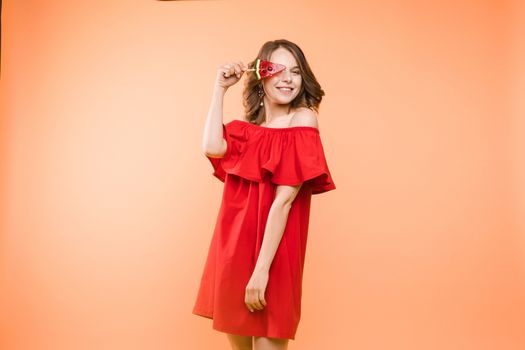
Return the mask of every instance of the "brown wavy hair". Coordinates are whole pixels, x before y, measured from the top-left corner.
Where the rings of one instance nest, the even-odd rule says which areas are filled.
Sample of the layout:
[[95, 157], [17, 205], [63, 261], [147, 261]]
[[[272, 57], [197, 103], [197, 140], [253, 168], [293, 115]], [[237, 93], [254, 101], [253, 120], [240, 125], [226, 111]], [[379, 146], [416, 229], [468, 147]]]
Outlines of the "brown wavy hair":
[[[255, 59], [248, 63], [248, 68], [255, 68], [256, 59], [269, 60], [273, 51], [281, 47], [287, 49], [295, 58], [298, 63], [302, 79], [301, 89], [298, 95], [290, 102], [289, 111], [301, 107], [306, 107], [317, 112], [322, 99], [325, 94], [313, 73], [307, 61], [303, 52], [298, 45], [285, 39], [278, 39], [280, 40], [267, 41], [261, 48]], [[245, 121], [259, 125], [265, 121], [265, 113], [264, 106], [260, 106], [260, 103], [263, 98], [258, 96], [258, 91], [263, 89], [261, 81], [257, 79], [256, 74], [249, 74], [245, 82], [243, 93], [243, 104], [245, 111]]]

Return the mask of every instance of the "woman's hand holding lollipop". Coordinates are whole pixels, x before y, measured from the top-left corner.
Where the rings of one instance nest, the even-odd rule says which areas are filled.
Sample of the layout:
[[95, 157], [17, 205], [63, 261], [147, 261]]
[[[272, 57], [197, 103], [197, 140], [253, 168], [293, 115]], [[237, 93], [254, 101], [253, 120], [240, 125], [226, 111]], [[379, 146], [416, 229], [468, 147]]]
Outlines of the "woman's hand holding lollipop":
[[240, 61], [236, 62], [227, 63], [219, 67], [217, 71], [216, 84], [217, 87], [226, 90], [231, 86], [237, 83], [247, 69], [246, 65]]
[[246, 70], [247, 71], [254, 71], [258, 80], [270, 77], [286, 69], [286, 66], [265, 60], [258, 59], [255, 60], [254, 68], [248, 68], [242, 61], [228, 63], [223, 65], [218, 68], [216, 82], [216, 87], [224, 90], [225, 91], [231, 86], [238, 82]]

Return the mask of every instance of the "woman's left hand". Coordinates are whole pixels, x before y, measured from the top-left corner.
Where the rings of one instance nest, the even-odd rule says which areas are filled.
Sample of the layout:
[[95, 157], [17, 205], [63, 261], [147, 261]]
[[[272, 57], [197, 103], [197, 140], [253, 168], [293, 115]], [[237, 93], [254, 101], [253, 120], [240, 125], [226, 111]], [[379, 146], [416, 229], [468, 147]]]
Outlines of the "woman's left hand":
[[269, 272], [266, 268], [261, 270], [255, 270], [252, 275], [246, 288], [245, 297], [245, 304], [252, 313], [254, 309], [261, 310], [267, 305], [265, 298], [265, 292], [269, 277]]

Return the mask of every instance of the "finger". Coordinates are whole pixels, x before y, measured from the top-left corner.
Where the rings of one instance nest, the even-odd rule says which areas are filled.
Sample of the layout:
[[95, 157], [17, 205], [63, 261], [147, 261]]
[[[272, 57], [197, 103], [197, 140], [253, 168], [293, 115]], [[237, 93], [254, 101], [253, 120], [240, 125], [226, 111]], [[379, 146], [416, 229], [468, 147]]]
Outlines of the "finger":
[[235, 72], [234, 68], [233, 66], [229, 66], [226, 70], [225, 73], [225, 77], [227, 77], [227, 78], [232, 76]]
[[251, 313], [252, 311], [253, 313], [254, 309], [251, 305], [250, 303], [246, 303], [246, 306]]
[[225, 63], [221, 68], [226, 71], [227, 71], [232, 67], [231, 63]]
[[235, 69], [235, 73], [238, 79], [239, 77], [240, 79], [240, 76], [242, 72], [242, 70], [239, 64], [240, 63], [236, 63], [234, 67]]
[[229, 65], [225, 65], [223, 66], [222, 66], [220, 70], [223, 76], [228, 77], [230, 75], [229, 72], [230, 68]]
[[241, 61], [240, 64], [242, 71], [245, 72], [248, 68], [245, 63]]
[[251, 304], [251, 300], [249, 290], [246, 290], [245, 295], [245, 301], [246, 307], [250, 310], [248, 311], [252, 312], [254, 311], [252, 306]]
[[245, 304], [246, 306], [250, 312], [253, 312], [253, 307], [251, 306], [249, 302], [245, 301]]
[[259, 294], [259, 299], [262, 305], [266, 306], [267, 305], [264, 295], [264, 291], [261, 291]]
[[254, 311], [257, 310], [262, 310], [262, 306], [261, 308], [258, 304], [257, 306], [257, 302], [253, 301], [255, 302], [252, 302], [250, 306]]
[[260, 303], [259, 298], [259, 291], [254, 291], [254, 298], [252, 300], [252, 306], [257, 309], [260, 310], [264, 309], [263, 308], [263, 305]]
[[250, 290], [249, 291], [249, 299], [248, 297], [250, 307], [253, 309], [261, 310], [261, 306], [258, 301], [258, 291], [253, 289], [252, 289]]
[[240, 61], [238, 61], [237, 64], [238, 68], [240, 73], [243, 73], [244, 71], [244, 64]]
[[250, 307], [258, 310], [262, 310], [263, 308], [262, 304], [259, 301], [259, 296], [260, 292], [259, 290], [254, 288], [250, 288], [249, 290], [248, 288], [248, 302], [249, 300]]

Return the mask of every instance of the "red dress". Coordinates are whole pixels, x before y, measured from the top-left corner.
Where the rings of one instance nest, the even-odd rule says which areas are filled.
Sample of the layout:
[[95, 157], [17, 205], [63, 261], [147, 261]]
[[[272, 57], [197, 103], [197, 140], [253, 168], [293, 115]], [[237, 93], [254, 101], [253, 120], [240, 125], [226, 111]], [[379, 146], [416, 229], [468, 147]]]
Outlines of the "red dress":
[[[301, 296], [302, 276], [306, 249], [311, 195], [325, 192], [336, 188], [328, 168], [318, 128], [303, 126], [275, 128], [261, 126], [240, 120], [234, 120], [223, 126], [223, 134], [227, 144], [227, 151], [222, 158], [208, 157], [214, 169], [213, 175], [224, 183], [222, 200], [208, 252], [196, 300], [191, 313], [213, 319], [213, 329], [231, 334], [294, 339], [301, 314]], [[253, 272], [262, 243], [267, 217], [275, 195], [276, 185], [296, 185], [303, 184], [290, 209], [285, 229], [269, 271], [269, 278], [265, 293], [266, 305], [263, 309], [250, 312], [245, 303], [245, 289]]]

